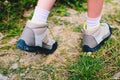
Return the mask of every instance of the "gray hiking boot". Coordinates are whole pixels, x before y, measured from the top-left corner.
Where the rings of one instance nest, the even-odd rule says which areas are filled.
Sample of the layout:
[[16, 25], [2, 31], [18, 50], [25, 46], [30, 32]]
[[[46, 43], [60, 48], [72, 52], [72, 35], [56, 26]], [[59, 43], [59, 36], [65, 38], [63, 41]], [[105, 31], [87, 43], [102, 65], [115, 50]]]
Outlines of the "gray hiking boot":
[[[46, 33], [48, 25], [46, 24], [48, 23], [34, 23], [30, 21], [28, 21], [23, 31], [21, 36], [18, 41], [16, 47], [21, 50], [29, 52], [43, 53], [48, 54], [53, 53], [57, 48], [57, 42], [54, 40], [48, 37]], [[34, 32], [36, 31], [37, 33]], [[42, 27], [42, 31], [41, 29]]]
[[92, 30], [88, 30], [84, 28], [83, 33], [83, 51], [86, 52], [94, 52], [98, 50], [104, 42], [104, 41], [108, 40], [108, 39], [111, 35], [112, 34], [112, 30], [110, 26], [111, 25], [109, 25], [106, 23], [101, 23], [101, 24], [97, 26], [93, 29]]

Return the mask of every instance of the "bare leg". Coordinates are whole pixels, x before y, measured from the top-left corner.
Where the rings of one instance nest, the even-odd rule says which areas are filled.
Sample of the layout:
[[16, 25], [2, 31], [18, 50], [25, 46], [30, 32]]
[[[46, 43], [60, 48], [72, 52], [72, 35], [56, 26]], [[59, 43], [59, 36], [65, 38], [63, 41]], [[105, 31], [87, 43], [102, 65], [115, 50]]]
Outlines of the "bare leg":
[[91, 29], [95, 27], [96, 25], [100, 24], [101, 14], [102, 9], [104, 0], [88, 0], [88, 8], [87, 21], [87, 29]]
[[54, 4], [56, 0], [39, 0], [37, 6], [38, 6], [43, 9], [50, 10], [51, 10], [51, 9]]
[[92, 18], [96, 18], [96, 17], [100, 16], [103, 5], [104, 0], [88, 0], [88, 17]]

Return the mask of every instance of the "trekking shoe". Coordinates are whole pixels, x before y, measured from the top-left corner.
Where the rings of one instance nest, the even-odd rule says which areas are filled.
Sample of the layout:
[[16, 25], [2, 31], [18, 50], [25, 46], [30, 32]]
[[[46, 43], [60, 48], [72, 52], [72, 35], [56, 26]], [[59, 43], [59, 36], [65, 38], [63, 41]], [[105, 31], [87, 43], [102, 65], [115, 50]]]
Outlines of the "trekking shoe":
[[[21, 36], [18, 41], [16, 47], [21, 50], [29, 52], [43, 53], [48, 54], [52, 53], [56, 50], [58, 45], [56, 41], [48, 37], [47, 33], [46, 35], [48, 25], [46, 24], [48, 23], [41, 23], [37, 24], [39, 23], [34, 23], [30, 21], [28, 21], [23, 31]], [[36, 32], [40, 34], [35, 34], [37, 33], [34, 31], [38, 31]], [[42, 27], [42, 32], [41, 30]]]
[[84, 27], [83, 34], [83, 51], [86, 52], [93, 52], [97, 51], [106, 40], [108, 40], [109, 36], [110, 37], [112, 33], [112, 29], [109, 24], [105, 23], [100, 23], [102, 24], [97, 25], [94, 29], [90, 30], [85, 29], [85, 25]]

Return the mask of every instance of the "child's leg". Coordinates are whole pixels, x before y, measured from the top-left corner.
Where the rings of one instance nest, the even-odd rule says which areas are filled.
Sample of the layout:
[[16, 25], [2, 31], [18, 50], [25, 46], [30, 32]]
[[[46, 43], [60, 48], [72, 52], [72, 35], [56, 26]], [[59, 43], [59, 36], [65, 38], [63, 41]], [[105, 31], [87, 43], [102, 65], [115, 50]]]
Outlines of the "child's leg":
[[101, 15], [101, 13], [103, 5], [104, 0], [88, 0], [88, 10], [87, 23], [87, 29], [89, 29], [93, 28], [100, 23]]
[[111, 33], [111, 29], [109, 25], [105, 23], [101, 23], [100, 25], [101, 13], [103, 5], [103, 1], [105, 0], [88, 0], [88, 8], [87, 23], [87, 27], [84, 27], [83, 36], [83, 51], [88, 52], [93, 52], [99, 49], [100, 47], [104, 42], [105, 41], [110, 37], [112, 32]]
[[56, 0], [39, 0], [37, 6], [43, 9], [50, 11], [54, 4]]
[[102, 9], [104, 0], [88, 0], [88, 17], [92, 18], [96, 18], [100, 16]]
[[26, 25], [24, 31], [23, 31], [21, 36], [17, 44], [17, 48], [18, 48], [25, 51], [32, 52], [42, 52], [47, 53], [45, 54], [51, 53], [55, 51], [57, 47], [57, 42], [54, 40], [48, 37], [47, 32], [47, 28], [48, 26], [46, 22], [47, 22], [47, 19], [51, 9], [55, 1], [56, 0], [39, 0], [37, 5], [34, 11], [34, 13], [32, 19], [26, 23]]

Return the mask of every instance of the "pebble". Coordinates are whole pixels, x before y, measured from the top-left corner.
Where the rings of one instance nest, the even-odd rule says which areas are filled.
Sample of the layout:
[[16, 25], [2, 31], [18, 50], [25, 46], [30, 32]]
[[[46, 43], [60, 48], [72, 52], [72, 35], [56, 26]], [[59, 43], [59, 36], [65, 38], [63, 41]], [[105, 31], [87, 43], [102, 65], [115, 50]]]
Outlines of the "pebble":
[[0, 80], [8, 80], [8, 77], [1, 74], [0, 75]]
[[18, 68], [18, 64], [16, 63], [14, 63], [11, 68], [13, 69], [17, 69]]
[[118, 79], [116, 80], [120, 79], [120, 72], [116, 73], [113, 77], [113, 79]]

